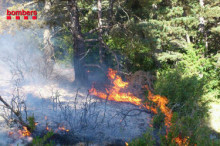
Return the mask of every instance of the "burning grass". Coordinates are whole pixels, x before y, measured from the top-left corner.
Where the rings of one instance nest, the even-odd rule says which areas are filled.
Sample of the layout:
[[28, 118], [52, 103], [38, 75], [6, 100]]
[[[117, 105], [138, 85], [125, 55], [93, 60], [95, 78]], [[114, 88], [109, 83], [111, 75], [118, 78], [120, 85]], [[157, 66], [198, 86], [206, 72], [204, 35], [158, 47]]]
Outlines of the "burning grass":
[[26, 128], [28, 127], [23, 126], [23, 130], [19, 130], [18, 132], [21, 136], [22, 137], [26, 137], [27, 135], [27, 137], [31, 135], [30, 131]]
[[[169, 102], [167, 98], [159, 95], [154, 95], [149, 89], [147, 85], [144, 86], [148, 92], [148, 94], [147, 98], [149, 101], [149, 102], [143, 103], [143, 102], [140, 98], [135, 96], [130, 92], [125, 92], [121, 91], [128, 87], [129, 83], [128, 82], [124, 82], [121, 77], [117, 75], [117, 71], [113, 70], [114, 69], [109, 68], [108, 75], [107, 75], [109, 79], [112, 83], [113, 85], [108, 90], [106, 87], [106, 93], [97, 91], [98, 90], [93, 87], [89, 90], [90, 94], [91, 94], [100, 98], [112, 101], [122, 102], [126, 102], [142, 107], [140, 108], [145, 108], [151, 111], [155, 114], [159, 113], [158, 112], [157, 108], [158, 110], [158, 107], [165, 116], [165, 125], [167, 128], [167, 134], [169, 131], [169, 129], [172, 123], [171, 124], [172, 114], [173, 116], [172, 110], [167, 107], [167, 105]], [[184, 138], [179, 137], [172, 139], [179, 145], [188, 145], [187, 140], [187, 138]], [[149, 104], [150, 101], [154, 103], [153, 107]]]

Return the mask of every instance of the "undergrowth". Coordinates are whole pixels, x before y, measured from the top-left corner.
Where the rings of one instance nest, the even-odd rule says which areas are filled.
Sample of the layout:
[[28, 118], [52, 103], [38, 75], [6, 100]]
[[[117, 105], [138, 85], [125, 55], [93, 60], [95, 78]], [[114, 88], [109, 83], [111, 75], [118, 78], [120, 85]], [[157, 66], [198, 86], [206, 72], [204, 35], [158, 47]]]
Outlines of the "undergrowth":
[[[172, 122], [172, 126], [168, 129], [168, 133], [165, 134], [157, 131], [157, 135], [161, 138], [156, 139], [154, 135], [150, 134], [152, 132], [146, 132], [143, 136], [132, 141], [129, 145], [135, 146], [139, 146], [155, 145], [156, 141], [160, 145], [179, 145], [175, 142], [175, 138], [178, 137], [185, 140], [182, 141], [182, 145], [214, 146], [220, 145], [220, 134], [212, 130], [209, 124], [210, 119], [208, 109], [209, 111], [209, 103], [215, 101], [219, 101], [219, 68], [216, 68], [212, 62], [211, 58], [204, 58], [201, 54], [201, 49], [195, 48], [191, 44], [186, 48], [186, 52], [183, 56], [183, 60], [179, 61], [175, 66], [162, 69], [157, 71], [157, 80], [155, 83], [155, 92], [160, 95], [165, 96], [169, 99], [169, 104], [167, 105], [173, 112]], [[164, 115], [159, 112], [159, 114], [155, 115], [153, 119], [153, 130], [164, 128]]]

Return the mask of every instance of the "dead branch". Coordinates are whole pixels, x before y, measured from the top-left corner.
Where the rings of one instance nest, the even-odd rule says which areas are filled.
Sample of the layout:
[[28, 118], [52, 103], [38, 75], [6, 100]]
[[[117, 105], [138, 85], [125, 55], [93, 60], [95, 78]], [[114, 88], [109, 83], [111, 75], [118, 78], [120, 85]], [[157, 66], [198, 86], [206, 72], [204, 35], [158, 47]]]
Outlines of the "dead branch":
[[98, 42], [100, 40], [96, 39], [88, 39], [84, 40], [84, 42]]
[[16, 120], [15, 121], [19, 123], [23, 126], [27, 127], [28, 131], [29, 130], [31, 129], [29, 125], [23, 121], [22, 116], [21, 118], [21, 113], [18, 111], [16, 111], [5, 101], [4, 100], [0, 95], [0, 100], [6, 107], [7, 108], [11, 110], [16, 116], [18, 119]]
[[56, 31], [52, 34], [51, 33], [50, 38], [53, 38], [55, 35], [64, 30], [65, 29], [61, 28], [60, 29]]
[[[79, 55], [83, 55], [83, 56], [80, 58], [80, 60], [84, 59], [88, 54], [91, 51], [91, 49], [88, 49], [88, 51], [82, 54]], [[83, 54], [84, 54], [84, 55]]]
[[[126, 113], [122, 112], [120, 113], [124, 116], [123, 117], [121, 120], [122, 123], [126, 118], [128, 116], [137, 116], [141, 114], [142, 112], [150, 114], [151, 114], [153, 113], [148, 110], [144, 109], [138, 109], [140, 108], [136, 109], [132, 109], [127, 111]], [[134, 111], [138, 111], [138, 113], [136, 114], [130, 114], [128, 113], [132, 112]]]
[[119, 71], [117, 72], [124, 75], [128, 75], [128, 76], [132, 75], [132, 72], [126, 73], [128, 72]]
[[105, 102], [104, 115], [102, 121], [103, 123], [106, 115], [106, 111], [107, 107], [106, 108], [109, 97], [109, 93], [107, 93], [107, 97], [105, 101]]
[[[133, 109], [129, 110], [125, 113], [121, 113], [125, 116], [135, 116], [140, 115], [140, 113], [144, 112], [150, 114], [151, 114], [153, 113], [148, 110], [144, 109], [141, 109], [137, 108], [139, 109]], [[134, 111], [138, 111], [138, 113], [136, 114], [128, 114]]]
[[95, 32], [101, 29], [106, 28], [111, 28], [108, 26], [101, 26], [103, 27], [98, 27], [94, 29], [93, 29], [88, 32], [82, 35], [86, 36]]

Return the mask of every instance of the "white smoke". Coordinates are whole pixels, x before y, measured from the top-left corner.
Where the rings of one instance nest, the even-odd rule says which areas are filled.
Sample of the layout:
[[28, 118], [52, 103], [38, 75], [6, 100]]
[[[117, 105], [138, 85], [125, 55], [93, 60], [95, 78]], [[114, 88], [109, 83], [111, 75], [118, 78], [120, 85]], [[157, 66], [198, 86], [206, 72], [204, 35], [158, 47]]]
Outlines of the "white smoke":
[[[27, 108], [27, 114], [30, 116], [34, 114], [36, 121], [38, 122], [37, 131], [42, 131], [46, 129], [46, 125], [58, 132], [58, 127], [63, 126], [69, 129], [73, 133], [79, 137], [84, 137], [93, 141], [105, 141], [119, 139], [128, 140], [141, 135], [147, 129], [150, 118], [148, 114], [142, 113], [138, 115], [125, 118], [121, 113], [127, 110], [138, 108], [132, 104], [107, 102], [90, 96], [87, 89], [83, 87], [78, 88], [73, 86], [72, 83], [74, 80], [74, 70], [69, 64], [69, 67], [56, 63], [51, 74], [45, 76], [45, 70], [47, 67], [44, 61], [40, 46], [42, 46], [43, 38], [40, 34], [43, 34], [43, 30], [36, 31], [34, 34], [32, 30], [26, 30], [18, 32], [14, 34], [5, 34], [0, 36], [0, 94], [9, 104], [13, 97], [18, 95], [18, 88], [20, 98], [25, 101]], [[20, 141], [12, 141], [6, 132], [13, 131], [6, 124], [4, 119], [0, 118], [0, 123], [1, 129], [0, 136], [0, 145], [20, 143]], [[1, 107], [0, 114], [6, 114]], [[23, 111], [23, 117], [25, 120], [25, 112]], [[46, 116], [48, 120], [44, 120]]]

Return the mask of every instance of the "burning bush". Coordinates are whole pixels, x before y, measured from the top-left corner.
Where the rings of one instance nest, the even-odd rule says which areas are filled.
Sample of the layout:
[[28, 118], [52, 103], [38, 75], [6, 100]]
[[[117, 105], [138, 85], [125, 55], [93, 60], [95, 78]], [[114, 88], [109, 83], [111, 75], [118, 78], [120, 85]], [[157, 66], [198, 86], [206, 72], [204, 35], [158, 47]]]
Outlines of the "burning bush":
[[[144, 86], [144, 87], [148, 92], [148, 97], [147, 95], [148, 102], [147, 100], [144, 104], [143, 102], [140, 98], [135, 96], [130, 92], [123, 92], [121, 89], [128, 87], [129, 82], [124, 82], [121, 77], [117, 75], [117, 71], [114, 70], [110, 68], [108, 72], [108, 76], [112, 83], [112, 87], [108, 88], [106, 88], [106, 93], [97, 91], [94, 87], [91, 90], [90, 88], [90, 92], [91, 94], [107, 100], [110, 100], [120, 102], [128, 102], [141, 107], [139, 108], [145, 108], [151, 111], [156, 114], [158, 114], [160, 110], [162, 114], [163, 112], [164, 118], [164, 122], [167, 129], [167, 134], [170, 134], [169, 133], [169, 128], [171, 127], [172, 123], [171, 124], [172, 114], [172, 110], [167, 107], [168, 101], [169, 100], [165, 97], [158, 95], [154, 95], [149, 89], [147, 85]], [[173, 137], [172, 140], [173, 141], [179, 144], [187, 144], [187, 138], [181, 137]], [[154, 105], [149, 104], [149, 102], [150, 100], [153, 104]], [[166, 135], [166, 136], [167, 137], [169, 135]], [[161, 123], [161, 121], [158, 122]]]

